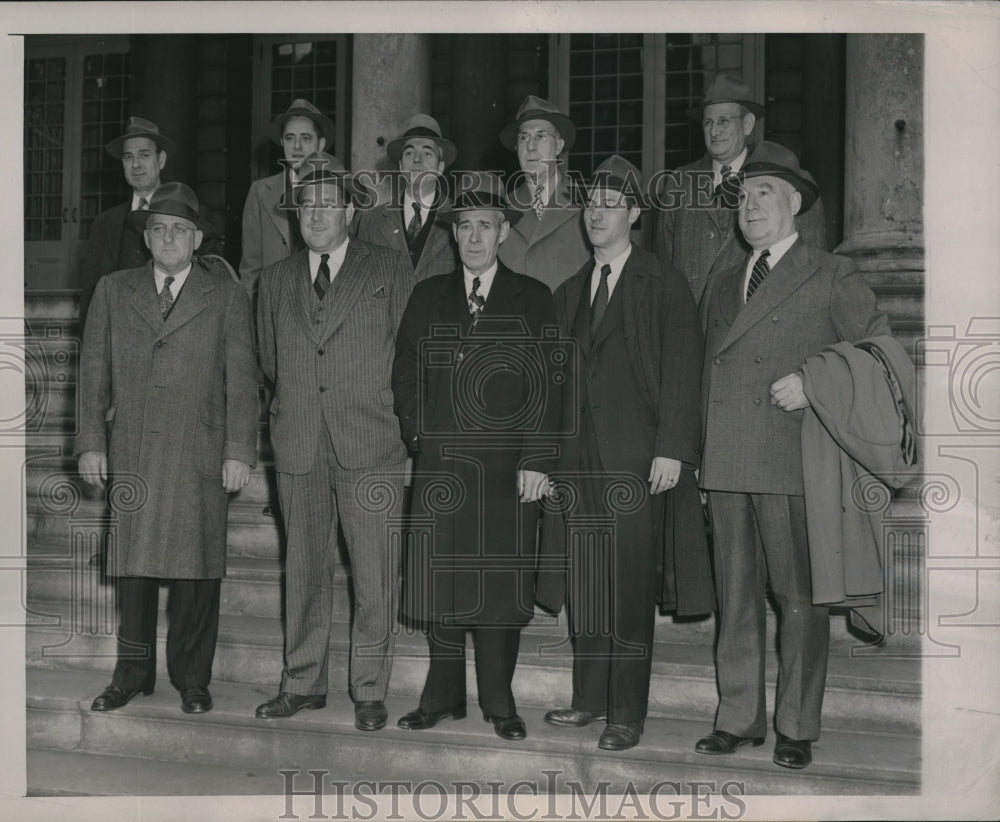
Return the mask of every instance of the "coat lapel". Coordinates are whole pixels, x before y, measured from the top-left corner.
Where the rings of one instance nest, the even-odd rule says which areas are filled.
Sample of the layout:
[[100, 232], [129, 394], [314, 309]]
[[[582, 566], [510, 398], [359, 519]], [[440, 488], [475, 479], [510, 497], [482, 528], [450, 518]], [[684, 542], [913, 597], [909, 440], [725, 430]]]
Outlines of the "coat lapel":
[[451, 274], [444, 277], [438, 293], [438, 315], [440, 323], [446, 325], [457, 325], [461, 327], [463, 334], [467, 333], [471, 324], [471, 316], [468, 309], [468, 301], [465, 289], [463, 269], [459, 268]]
[[530, 206], [522, 209], [521, 204], [530, 203], [532, 198], [532, 190], [525, 182], [518, 186], [514, 200], [523, 215], [512, 228], [524, 238], [525, 243], [529, 245], [539, 241], [573, 219], [581, 219], [581, 210], [573, 204], [570, 180], [566, 174], [562, 174], [559, 187], [543, 212], [540, 221]]
[[341, 268], [335, 276], [332, 285], [333, 291], [329, 298], [333, 299], [327, 322], [322, 332], [322, 339], [327, 339], [340, 327], [370, 282], [368, 262], [369, 253], [359, 242], [350, 242]]
[[[612, 293], [609, 302], [617, 297], [623, 301], [622, 312], [614, 312], [606, 311], [601, 323], [595, 332], [592, 344], [592, 348], [597, 346], [620, 324], [624, 315], [632, 317], [638, 316], [640, 306], [641, 296], [645, 290], [645, 274], [634, 262], [634, 257], [631, 253], [623, 268], [616, 287]], [[617, 318], [615, 322], [612, 317]]]
[[129, 280], [133, 292], [129, 299], [129, 305], [159, 334], [165, 324], [159, 308], [159, 303], [152, 266], [152, 260], [140, 269], [135, 269]]
[[265, 210], [281, 235], [285, 240], [289, 249], [293, 248], [288, 215], [285, 210], [280, 208], [284, 193], [285, 175], [284, 172], [265, 179], [262, 199], [266, 207]]
[[291, 257], [292, 270], [283, 280], [283, 287], [289, 290], [293, 307], [293, 312], [295, 320], [299, 325], [306, 337], [318, 341], [319, 336], [312, 321], [314, 293], [309, 266], [308, 249], [302, 249]]
[[172, 333], [206, 309], [208, 305], [206, 294], [214, 289], [214, 285], [197, 260], [195, 259], [190, 273], [182, 289], [162, 326], [159, 339]]
[[379, 220], [379, 227], [386, 246], [400, 251], [409, 256], [408, 247], [402, 229], [402, 209], [392, 208], [385, 206]]

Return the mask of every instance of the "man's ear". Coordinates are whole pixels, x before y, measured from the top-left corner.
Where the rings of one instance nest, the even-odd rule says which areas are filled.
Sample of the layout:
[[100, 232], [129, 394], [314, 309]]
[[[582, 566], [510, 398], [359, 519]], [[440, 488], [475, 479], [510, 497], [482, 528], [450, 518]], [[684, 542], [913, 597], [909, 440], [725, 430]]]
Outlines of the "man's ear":
[[201, 245], [205, 236], [201, 230], [196, 229], [194, 235], [194, 241], [193, 250], [197, 250]]
[[165, 166], [167, 158], [167, 153], [161, 149], [158, 153], [158, 166], [160, 170], [163, 170]]
[[800, 212], [802, 203], [802, 194], [796, 189], [792, 191], [789, 200], [791, 209], [793, 216], [798, 214]]
[[501, 244], [505, 241], [509, 234], [510, 226], [510, 222], [504, 219], [500, 227], [498, 235], [498, 244]]
[[144, 229], [142, 233], [146, 247], [151, 249], [150, 240], [150, 235], [148, 229]]
[[348, 226], [352, 225], [355, 213], [355, 207], [353, 201], [347, 204], [345, 212], [346, 222]]
[[744, 116], [743, 121], [743, 132], [745, 137], [749, 137], [755, 127], [756, 121], [756, 115], [753, 113], [748, 111]]
[[325, 149], [326, 145], [326, 137], [319, 137], [317, 141], [318, 148], [317, 151], [322, 153]]

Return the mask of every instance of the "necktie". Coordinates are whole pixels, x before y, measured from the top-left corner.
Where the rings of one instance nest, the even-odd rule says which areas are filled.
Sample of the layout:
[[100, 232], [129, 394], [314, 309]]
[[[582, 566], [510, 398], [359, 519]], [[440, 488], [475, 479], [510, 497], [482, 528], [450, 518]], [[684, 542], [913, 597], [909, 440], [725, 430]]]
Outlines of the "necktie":
[[592, 306], [591, 331], [591, 335], [594, 335], [599, 327], [608, 305], [609, 297], [608, 278], [611, 272], [611, 266], [605, 263], [600, 270], [601, 277], [595, 297]]
[[733, 171], [731, 165], [724, 165], [720, 171], [720, 183], [716, 188], [714, 194], [719, 205], [725, 208], [734, 209], [738, 207], [741, 184], [739, 173]]
[[408, 240], [412, 244], [420, 232], [422, 224], [420, 214], [421, 204], [415, 201], [413, 204], [414, 212], [412, 217], [408, 224], [406, 231]]
[[748, 284], [746, 294], [746, 300], [749, 300], [769, 273], [769, 264], [767, 260], [769, 256], [769, 250], [764, 250], [754, 264]]
[[470, 314], [472, 317], [472, 324], [474, 328], [485, 305], [485, 298], [479, 293], [479, 289], [481, 282], [479, 277], [474, 277], [472, 283], [472, 288], [469, 294], [468, 301]]
[[174, 302], [174, 298], [170, 288], [175, 279], [173, 276], [166, 276], [164, 286], [159, 293], [159, 305], [162, 316], [165, 320]]
[[143, 211], [148, 209], [148, 202], [146, 198], [140, 197], [138, 204], [138, 210]]
[[531, 206], [537, 217], [540, 221], [545, 207], [545, 203], [543, 199], [544, 184], [538, 184], [535, 187]]
[[328, 263], [330, 254], [322, 254], [316, 277], [313, 283], [314, 290], [319, 300], [322, 300], [324, 296], [331, 284], [330, 270]]

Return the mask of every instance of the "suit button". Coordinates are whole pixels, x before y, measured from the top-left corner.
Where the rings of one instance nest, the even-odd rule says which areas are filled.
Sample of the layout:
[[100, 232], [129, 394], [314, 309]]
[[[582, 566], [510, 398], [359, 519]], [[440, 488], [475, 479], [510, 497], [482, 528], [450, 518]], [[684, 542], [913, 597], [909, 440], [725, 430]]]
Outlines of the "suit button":
[[755, 356], [754, 361], [756, 363], [760, 363], [762, 360], [763, 359], [759, 356]]
[[722, 363], [722, 362], [721, 358], [717, 357], [715, 357], [713, 361], [715, 363], [714, 364], [718, 365]]
[[317, 318], [314, 322], [314, 324], [319, 325], [321, 322], [321, 320]]
[[317, 353], [318, 353], [319, 356], [323, 356], [325, 352], [325, 350], [323, 349], [319, 349]]
[[761, 404], [761, 400], [758, 398], [754, 400], [754, 404], [758, 406]]
[[772, 322], [776, 323], [780, 320], [779, 319], [778, 315], [773, 315], [771, 319], [773, 321]]
[[325, 387], [321, 386], [318, 389], [320, 393], [324, 393], [326, 389]]
[[584, 414], [586, 413], [587, 409], [586, 405], [581, 405], [579, 410], [580, 410], [581, 413]]

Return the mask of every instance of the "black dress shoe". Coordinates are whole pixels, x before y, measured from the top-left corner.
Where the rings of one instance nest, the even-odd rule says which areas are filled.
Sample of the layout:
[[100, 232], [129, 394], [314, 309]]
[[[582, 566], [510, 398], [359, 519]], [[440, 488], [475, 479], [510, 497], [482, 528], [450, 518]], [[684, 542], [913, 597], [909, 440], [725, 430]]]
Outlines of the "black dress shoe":
[[631, 748], [638, 744], [644, 727], [644, 721], [632, 721], [623, 723], [609, 723], [603, 732], [598, 743], [598, 747], [605, 750], [619, 751]]
[[811, 749], [811, 742], [806, 740], [794, 740], [779, 733], [774, 748], [773, 762], [780, 766], [793, 769], [802, 769], [806, 767], [812, 762]]
[[751, 744], [756, 748], [764, 743], [764, 738], [744, 737], [738, 736], [725, 731], [717, 730], [702, 738], [697, 742], [695, 750], [699, 753], [713, 755], [731, 754], [744, 744]]
[[123, 689], [114, 685], [109, 685], [92, 701], [91, 710], [103, 712], [117, 709], [125, 705], [134, 697], [139, 694], [148, 695], [152, 693], [152, 689]]
[[488, 714], [483, 716], [485, 720], [492, 722], [496, 735], [503, 739], [513, 741], [526, 739], [526, 728], [524, 720], [517, 714], [507, 717], [500, 718]]
[[194, 686], [184, 690], [181, 694], [181, 707], [183, 712], [188, 713], [205, 713], [212, 709], [213, 705], [212, 697], [206, 687]]
[[445, 709], [431, 712], [419, 707], [400, 718], [397, 723], [398, 728], [409, 730], [421, 730], [434, 727], [440, 720], [449, 716], [456, 720], [465, 718], [467, 714], [466, 704], [462, 704]]
[[607, 720], [607, 712], [593, 712], [579, 711], [572, 708], [551, 710], [545, 714], [544, 721], [550, 725], [559, 726], [582, 727], [597, 721]]
[[255, 713], [257, 718], [283, 718], [292, 716], [300, 710], [304, 708], [312, 710], [321, 709], [326, 706], [326, 695], [300, 695], [287, 692], [280, 692], [278, 696], [258, 706]]
[[355, 703], [355, 725], [357, 729], [364, 731], [376, 731], [385, 727], [387, 720], [387, 711], [383, 701], [360, 701]]

